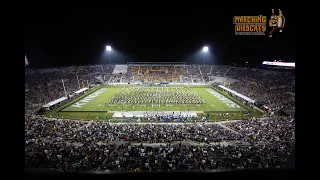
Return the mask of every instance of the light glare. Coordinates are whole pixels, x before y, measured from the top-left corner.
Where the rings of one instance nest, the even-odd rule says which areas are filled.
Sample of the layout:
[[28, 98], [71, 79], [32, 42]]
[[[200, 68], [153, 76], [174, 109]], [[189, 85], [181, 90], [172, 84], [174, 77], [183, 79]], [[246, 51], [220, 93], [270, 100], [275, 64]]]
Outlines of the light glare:
[[111, 46], [106, 46], [106, 50], [109, 51], [111, 51]]
[[203, 48], [203, 52], [207, 52], [208, 51], [208, 47], [206, 46], [204, 47]]

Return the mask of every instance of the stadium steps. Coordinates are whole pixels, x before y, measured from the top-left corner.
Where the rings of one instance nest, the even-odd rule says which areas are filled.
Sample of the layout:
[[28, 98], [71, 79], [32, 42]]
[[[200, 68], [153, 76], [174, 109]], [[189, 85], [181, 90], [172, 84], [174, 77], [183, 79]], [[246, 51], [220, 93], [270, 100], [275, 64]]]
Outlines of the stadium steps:
[[117, 146], [114, 150], [110, 152], [110, 157], [108, 156], [96, 170], [96, 171], [100, 171], [100, 167], [104, 165], [105, 165], [105, 163], [109, 160], [107, 159], [112, 158], [113, 153], [117, 150], [120, 144], [117, 144]]
[[230, 66], [225, 73], [224, 76], [225, 78], [226, 76], [226, 75], [231, 68]]
[[244, 135], [232, 129], [225, 126], [220, 123], [216, 123], [223, 128], [231, 131], [242, 136], [244, 136]]
[[204, 83], [205, 83], [201, 70], [200, 65], [198, 65], [199, 70], [201, 78], [203, 82]]

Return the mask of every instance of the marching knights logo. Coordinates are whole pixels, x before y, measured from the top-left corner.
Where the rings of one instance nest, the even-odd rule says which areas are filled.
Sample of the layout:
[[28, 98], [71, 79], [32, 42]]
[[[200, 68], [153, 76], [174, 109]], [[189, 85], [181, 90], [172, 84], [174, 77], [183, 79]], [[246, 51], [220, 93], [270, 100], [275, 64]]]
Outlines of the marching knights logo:
[[269, 26], [273, 29], [271, 29], [269, 37], [272, 37], [274, 32], [278, 29], [281, 34], [283, 31], [283, 29], [285, 25], [285, 17], [283, 15], [281, 10], [279, 8], [279, 15], [277, 15], [274, 13], [274, 9], [272, 9], [272, 13], [271, 17], [269, 21]]

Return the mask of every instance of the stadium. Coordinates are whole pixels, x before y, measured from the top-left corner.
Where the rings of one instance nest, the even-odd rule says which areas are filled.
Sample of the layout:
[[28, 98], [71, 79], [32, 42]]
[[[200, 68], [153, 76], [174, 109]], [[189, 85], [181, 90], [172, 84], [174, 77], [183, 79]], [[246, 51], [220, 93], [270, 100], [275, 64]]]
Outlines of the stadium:
[[[262, 114], [263, 110], [253, 109], [253, 100], [226, 87], [218, 83], [223, 81], [230, 86], [230, 81], [236, 81], [230, 77], [228, 81], [216, 75], [210, 73], [210, 71], [215, 71], [215, 67], [184, 65], [172, 63], [143, 63], [135, 64], [129, 63], [129, 65], [112, 65], [105, 67], [101, 66], [97, 66], [95, 72], [103, 75], [95, 75], [91, 77], [76, 75], [75, 78], [61, 80], [60, 87], [62, 89], [66, 86], [65, 96], [50, 102], [43, 106], [42, 110], [44, 115], [49, 115], [49, 117], [66, 118], [72, 119], [74, 118], [92, 120], [105, 120], [117, 122], [129, 118], [132, 120], [143, 120], [157, 116], [171, 117], [202, 117], [211, 120], [227, 119], [226, 114], [230, 114], [229, 118], [238, 118], [245, 115], [249, 116]], [[73, 81], [76, 86], [72, 87], [67, 85]], [[102, 69], [112, 69], [105, 74]], [[207, 75], [201, 76], [197, 76], [203, 73]], [[90, 80], [84, 80], [84, 78], [89, 78]], [[210, 80], [206, 82], [205, 79]]]
[[[53, 69], [31, 70], [26, 69], [26, 118], [30, 120], [31, 124], [27, 123], [26, 130], [36, 125], [44, 128], [26, 133], [26, 144], [35, 143], [34, 146], [27, 145], [26, 148], [44, 148], [39, 145], [53, 141], [54, 148], [59, 148], [59, 143], [72, 144], [86, 148], [91, 148], [90, 155], [84, 155], [84, 163], [88, 163], [89, 159], [99, 163], [87, 165], [81, 164], [72, 167], [64, 166], [65, 170], [99, 171], [112, 170], [119, 171], [118, 166], [113, 165], [112, 161], [122, 165], [120, 170], [128, 170], [124, 162], [119, 162], [117, 155], [109, 159], [109, 164], [104, 162], [108, 158], [108, 154], [116, 150], [125, 154], [128, 149], [127, 143], [133, 144], [144, 143], [146, 147], [139, 147], [140, 151], [149, 152], [162, 146], [167, 148], [168, 144], [178, 144], [176, 148], [181, 146], [190, 147], [201, 153], [200, 157], [207, 159], [208, 154], [217, 154], [219, 162], [228, 159], [239, 159], [239, 157], [227, 156], [223, 155], [224, 151], [240, 151], [249, 147], [254, 143], [259, 148], [268, 149], [280, 146], [282, 151], [290, 152], [294, 144], [294, 131], [293, 127], [294, 111], [294, 80], [293, 71], [280, 71], [227, 66], [203, 65], [189, 65], [185, 63], [129, 63], [101, 65], [64, 67]], [[267, 150], [275, 159], [269, 157], [266, 166], [278, 167], [286, 161], [286, 155], [282, 153], [278, 154]], [[203, 169], [228, 168], [237, 168], [244, 167], [244, 161], [239, 164], [214, 164], [198, 163]], [[134, 171], [143, 171], [150, 168], [143, 165], [134, 168]], [[54, 164], [47, 162], [40, 167], [55, 168]], [[49, 152], [59, 158], [61, 153], [69, 153], [64, 149], [63, 152]], [[28, 159], [26, 166], [35, 168], [32, 159]], [[250, 160], [259, 162], [256, 155]], [[191, 165], [179, 170], [190, 170]], [[270, 77], [279, 80], [270, 82]], [[276, 126], [271, 132], [268, 127]], [[257, 164], [247, 165], [258, 168]], [[88, 146], [87, 142], [96, 143]], [[111, 134], [113, 128], [118, 129]], [[260, 97], [261, 92], [266, 95]], [[120, 143], [116, 145], [109, 142]], [[59, 139], [67, 141], [59, 142]], [[102, 145], [107, 142], [111, 144]]]
[[[52, 18], [41, 15], [45, 20], [36, 20], [39, 16], [30, 17], [32, 6], [25, 15], [25, 63], [24, 86], [25, 104], [24, 166], [25, 172], [31, 174], [118, 174], [135, 174], [174, 172], [183, 173], [196, 172], [197, 176], [209, 172], [243, 172], [254, 170], [294, 170], [295, 130], [295, 44], [294, 35], [290, 35], [290, 26], [283, 25], [292, 22], [287, 9], [263, 11], [258, 9], [241, 13], [229, 15], [220, 14], [214, 17], [189, 17], [149, 16], [144, 17], [118, 16], [75, 14], [63, 16], [55, 11]], [[232, 18], [237, 16], [262, 16], [273, 22], [265, 28], [266, 32], [257, 34], [236, 34]]]

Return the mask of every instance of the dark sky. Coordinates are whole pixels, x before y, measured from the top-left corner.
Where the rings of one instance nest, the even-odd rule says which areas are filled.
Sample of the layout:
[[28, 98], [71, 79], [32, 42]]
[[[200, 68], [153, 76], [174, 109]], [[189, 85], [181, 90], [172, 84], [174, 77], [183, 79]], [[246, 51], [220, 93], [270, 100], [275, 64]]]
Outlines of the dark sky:
[[281, 7], [287, 23], [283, 33], [276, 33], [272, 39], [267, 36], [236, 36], [234, 32], [233, 16], [250, 15], [265, 15], [270, 17], [271, 9], [263, 8], [230, 10], [226, 11], [213, 11], [216, 13], [201, 13], [168, 15], [164, 12], [160, 14], [152, 14], [119, 13], [115, 14], [102, 12], [95, 9], [91, 10], [86, 9], [81, 11], [76, 8], [71, 9], [38, 8], [33, 4], [25, 6], [25, 24], [24, 29], [25, 39], [25, 49], [31, 68], [51, 67], [64, 65], [109, 63], [109, 60], [105, 53], [105, 45], [110, 44], [114, 50], [111, 54], [112, 62], [123, 63], [128, 61], [149, 62], [176, 62], [181, 61], [191, 63], [201, 63], [204, 57], [200, 49], [205, 45], [209, 45], [210, 53], [207, 57], [205, 63], [219, 64], [242, 63], [246, 61], [253, 63], [260, 63], [265, 60], [281, 59], [283, 61], [295, 61], [295, 18], [294, 9]]

